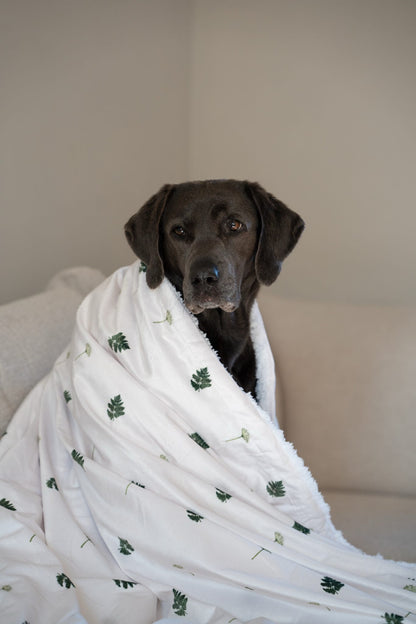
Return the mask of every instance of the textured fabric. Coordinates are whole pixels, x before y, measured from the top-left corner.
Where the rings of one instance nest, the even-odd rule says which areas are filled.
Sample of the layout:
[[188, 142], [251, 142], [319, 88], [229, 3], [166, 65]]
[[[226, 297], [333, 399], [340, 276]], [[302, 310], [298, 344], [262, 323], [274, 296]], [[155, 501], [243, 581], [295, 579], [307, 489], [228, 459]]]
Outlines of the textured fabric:
[[[142, 264], [136, 263], [118, 271], [90, 294], [80, 307], [70, 350], [59, 358], [51, 374], [36, 387], [16, 415], [0, 445], [1, 579], [0, 610], [6, 622], [115, 624], [148, 624], [160, 618], [175, 618], [189, 624], [225, 624], [231, 622], [330, 624], [416, 622], [415, 567], [366, 556], [350, 547], [332, 525], [327, 508], [311, 476], [268, 414], [237, 386], [222, 365], [170, 284], [165, 280], [157, 290], [148, 290]], [[256, 350], [261, 405], [270, 411], [273, 401], [273, 364], [258, 307], [253, 308], [251, 331]]]
[[322, 488], [411, 496], [416, 496], [416, 425], [416, 308], [395, 306], [359, 305], [287, 300], [262, 292], [260, 303], [268, 335], [275, 355], [284, 409], [284, 428], [288, 439], [294, 444]]
[[70, 339], [76, 310], [85, 295], [105, 278], [99, 271], [86, 267], [77, 267], [60, 271], [49, 283], [43, 293], [0, 306], [0, 435], [3, 433], [11, 417], [25, 396], [42, 377], [49, 371], [58, 355]]

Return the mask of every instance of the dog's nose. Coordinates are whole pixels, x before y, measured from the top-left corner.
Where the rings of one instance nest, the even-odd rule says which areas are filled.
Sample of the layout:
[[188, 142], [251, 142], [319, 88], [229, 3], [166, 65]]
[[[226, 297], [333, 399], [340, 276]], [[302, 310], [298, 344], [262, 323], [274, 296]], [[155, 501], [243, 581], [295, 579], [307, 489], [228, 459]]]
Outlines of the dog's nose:
[[190, 279], [193, 286], [204, 285], [210, 285], [214, 284], [218, 281], [219, 277], [219, 271], [217, 266], [213, 263], [205, 260], [201, 260], [194, 263], [191, 269], [190, 275]]

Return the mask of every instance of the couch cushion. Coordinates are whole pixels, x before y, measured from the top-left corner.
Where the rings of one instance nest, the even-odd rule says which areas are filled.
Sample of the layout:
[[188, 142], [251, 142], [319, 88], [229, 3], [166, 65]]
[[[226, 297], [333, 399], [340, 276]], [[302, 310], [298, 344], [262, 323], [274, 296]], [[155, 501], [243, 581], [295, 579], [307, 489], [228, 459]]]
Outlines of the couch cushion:
[[323, 493], [325, 498], [331, 509], [331, 516], [334, 523], [348, 541], [368, 554], [380, 554], [385, 558], [401, 561], [416, 562], [416, 498], [412, 497], [389, 496], [346, 493], [329, 491]]
[[352, 305], [286, 300], [265, 292], [261, 298], [260, 305], [275, 357], [282, 394], [284, 428], [287, 438], [293, 443], [323, 489], [366, 491], [389, 494], [416, 495], [416, 425], [416, 309], [390, 306]]
[[12, 415], [22, 400], [29, 391], [48, 371], [69, 340], [73, 325], [76, 311], [84, 296], [104, 279], [104, 275], [95, 269], [81, 267], [68, 269], [57, 274], [48, 284], [45, 291], [36, 295], [0, 306], [0, 436], [6, 427]]

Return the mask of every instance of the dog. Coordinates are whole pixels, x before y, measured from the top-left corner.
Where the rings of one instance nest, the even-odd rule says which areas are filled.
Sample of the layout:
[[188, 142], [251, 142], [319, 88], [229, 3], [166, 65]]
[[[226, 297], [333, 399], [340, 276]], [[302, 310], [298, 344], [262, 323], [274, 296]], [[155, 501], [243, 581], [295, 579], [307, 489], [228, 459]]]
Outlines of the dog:
[[182, 295], [185, 305], [196, 317], [200, 328], [206, 335], [222, 363], [242, 389], [256, 397], [256, 367], [254, 350], [249, 331], [250, 311], [261, 284], [271, 285], [279, 275], [283, 261], [295, 246], [304, 228], [304, 222], [301, 217], [255, 182], [231, 180], [208, 180], [164, 186], [144, 204], [140, 210], [129, 219], [125, 226], [127, 240], [135, 254], [147, 265], [146, 278], [149, 288], [156, 288], [165, 276]]

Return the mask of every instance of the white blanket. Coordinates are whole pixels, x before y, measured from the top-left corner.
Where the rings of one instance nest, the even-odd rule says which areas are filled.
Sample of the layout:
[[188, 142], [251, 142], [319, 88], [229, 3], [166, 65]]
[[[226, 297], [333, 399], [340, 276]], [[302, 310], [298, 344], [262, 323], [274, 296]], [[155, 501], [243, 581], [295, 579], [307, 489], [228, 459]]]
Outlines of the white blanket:
[[70, 349], [59, 358], [50, 374], [34, 389], [15, 416], [0, 445], [0, 621], [9, 624], [111, 624], [147, 624], [160, 620], [199, 624], [255, 623], [355, 624], [416, 622], [416, 567], [364, 555], [347, 543], [332, 525], [328, 509], [309, 473], [273, 422], [274, 368], [258, 307], [253, 307], [251, 328], [258, 364], [258, 388], [262, 409], [238, 387], [222, 365], [175, 290], [166, 279], [156, 291], [147, 288], [143, 263], [137, 262], [114, 273], [81, 304]]

